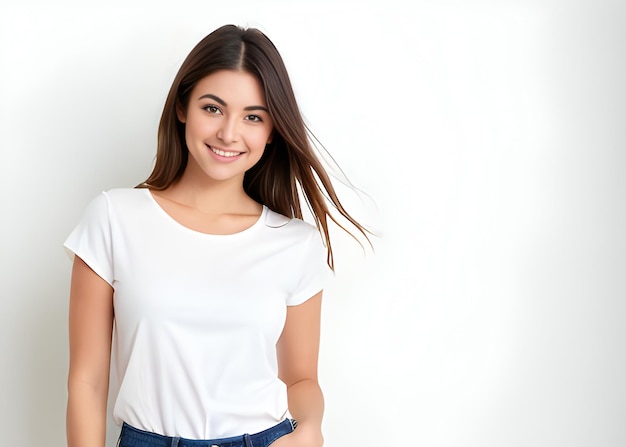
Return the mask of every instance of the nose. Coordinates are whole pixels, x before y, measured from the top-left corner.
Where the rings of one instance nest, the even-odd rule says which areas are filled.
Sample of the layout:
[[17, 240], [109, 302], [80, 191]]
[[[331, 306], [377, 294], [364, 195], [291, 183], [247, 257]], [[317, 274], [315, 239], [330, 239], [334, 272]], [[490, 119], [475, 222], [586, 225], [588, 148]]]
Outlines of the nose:
[[230, 144], [239, 140], [239, 134], [238, 123], [236, 119], [229, 117], [224, 117], [221, 121], [221, 125], [217, 133], [217, 138], [226, 144]]

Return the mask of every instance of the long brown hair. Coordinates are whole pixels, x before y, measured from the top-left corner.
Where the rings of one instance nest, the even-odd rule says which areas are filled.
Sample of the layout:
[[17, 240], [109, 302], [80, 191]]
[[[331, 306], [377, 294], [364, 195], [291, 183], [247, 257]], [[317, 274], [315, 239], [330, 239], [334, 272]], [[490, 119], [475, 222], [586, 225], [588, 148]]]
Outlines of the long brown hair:
[[369, 241], [368, 231], [345, 210], [338, 198], [329, 176], [314, 151], [311, 142], [313, 137], [303, 121], [284, 62], [274, 44], [259, 30], [252, 28], [245, 29], [232, 25], [225, 25], [212, 32], [195, 46], [184, 61], [174, 80], [165, 103], [158, 130], [158, 145], [155, 166], [149, 178], [139, 186], [157, 190], [164, 190], [181, 177], [187, 165], [188, 157], [184, 125], [177, 118], [176, 107], [186, 108], [192, 88], [203, 78], [218, 70], [235, 70], [249, 72], [260, 81], [274, 126], [272, 141], [266, 148], [260, 161], [245, 174], [243, 187], [246, 193], [254, 200], [287, 217], [303, 218], [299, 194], [300, 189], [327, 247], [327, 261], [330, 267], [334, 268], [333, 256], [329, 233], [328, 218], [354, 237], [329, 211], [328, 202]]

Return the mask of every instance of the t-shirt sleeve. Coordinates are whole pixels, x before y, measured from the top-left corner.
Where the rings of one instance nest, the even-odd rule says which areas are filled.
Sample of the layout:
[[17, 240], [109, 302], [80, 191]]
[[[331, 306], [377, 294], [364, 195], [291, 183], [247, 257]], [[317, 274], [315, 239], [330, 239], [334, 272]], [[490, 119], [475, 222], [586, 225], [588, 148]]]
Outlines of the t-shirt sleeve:
[[109, 284], [113, 286], [113, 269], [111, 227], [109, 209], [109, 202], [104, 192], [91, 201], [83, 213], [82, 218], [64, 242], [65, 249], [73, 260], [73, 255], [80, 257], [92, 270]]
[[325, 288], [333, 277], [333, 272], [327, 264], [327, 248], [325, 247], [317, 230], [313, 230], [307, 239], [305, 245], [300, 253], [301, 257], [301, 268], [299, 280], [294, 291], [289, 297], [287, 301], [287, 306], [292, 306], [301, 304]]

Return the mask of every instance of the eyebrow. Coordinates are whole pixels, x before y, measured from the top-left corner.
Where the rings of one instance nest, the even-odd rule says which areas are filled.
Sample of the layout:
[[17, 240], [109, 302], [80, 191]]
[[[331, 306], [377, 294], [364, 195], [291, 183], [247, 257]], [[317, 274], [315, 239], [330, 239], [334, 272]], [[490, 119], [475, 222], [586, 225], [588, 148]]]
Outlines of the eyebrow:
[[[206, 94], [201, 96], [197, 99], [199, 100], [207, 98], [215, 100], [216, 102], [225, 107], [227, 107], [227, 103], [224, 100], [217, 96], [212, 94]], [[266, 107], [258, 105], [253, 105], [255, 106], [249, 106], [243, 108], [247, 111], [262, 110], [269, 113], [268, 109]]]

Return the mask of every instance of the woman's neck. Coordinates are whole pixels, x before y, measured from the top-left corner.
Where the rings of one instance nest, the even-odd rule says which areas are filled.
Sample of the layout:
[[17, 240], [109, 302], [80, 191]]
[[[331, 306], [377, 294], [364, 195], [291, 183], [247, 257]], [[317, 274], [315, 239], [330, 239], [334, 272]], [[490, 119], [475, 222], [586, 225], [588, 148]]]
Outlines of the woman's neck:
[[210, 214], [233, 213], [248, 213], [257, 211], [262, 207], [245, 193], [242, 182], [230, 181], [194, 182], [186, 180], [184, 175], [179, 181], [173, 184], [160, 194], [162, 197], [196, 209], [204, 213]]

